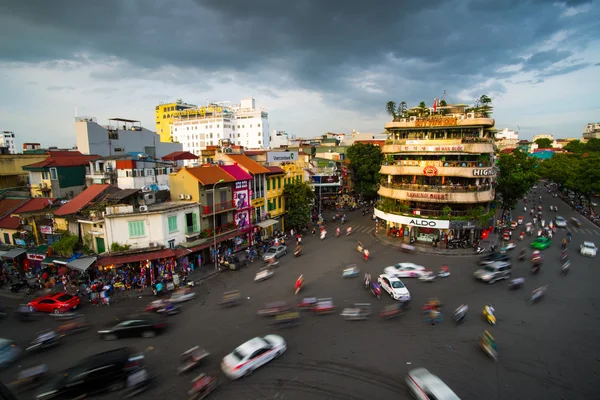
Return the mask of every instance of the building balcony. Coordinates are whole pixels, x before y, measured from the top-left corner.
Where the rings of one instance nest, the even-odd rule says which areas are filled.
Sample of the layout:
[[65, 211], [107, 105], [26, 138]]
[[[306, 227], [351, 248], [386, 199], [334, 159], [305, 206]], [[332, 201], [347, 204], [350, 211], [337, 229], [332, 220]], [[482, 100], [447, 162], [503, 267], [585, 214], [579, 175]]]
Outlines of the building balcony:
[[216, 203], [213, 209], [213, 205], [202, 206], [202, 215], [205, 216], [211, 215], [214, 213], [219, 213], [228, 211], [232, 210], [236, 208], [235, 202], [232, 200], [226, 202], [220, 203]]
[[451, 153], [473, 153], [477, 154], [488, 153], [494, 153], [494, 142], [490, 139], [466, 139], [438, 140], [416, 140], [406, 139], [394, 140], [388, 139], [382, 149], [383, 154], [406, 153], [422, 153], [426, 154]]
[[479, 117], [475, 118], [468, 115], [466, 119], [464, 116], [453, 117], [453, 116], [428, 117], [424, 118], [413, 117], [409, 118], [402, 118], [397, 121], [388, 122], [385, 126], [385, 130], [392, 129], [415, 128], [419, 127], [426, 128], [431, 128], [435, 127], [440, 128], [448, 127], [446, 128], [467, 127], [475, 126], [492, 127], [495, 125], [495, 120], [491, 118]]
[[490, 185], [468, 186], [451, 186], [447, 185], [443, 186], [417, 185], [409, 184], [382, 184], [378, 192], [380, 196], [399, 200], [438, 203], [466, 203], [470, 204], [485, 203], [495, 200], [495, 191]]
[[434, 167], [437, 171], [435, 176], [452, 177], [481, 178], [492, 177], [496, 175], [496, 171], [491, 162], [453, 162], [431, 161], [405, 160], [398, 161], [396, 165], [381, 165], [380, 174], [385, 175], [411, 175], [422, 176], [427, 175], [425, 169], [428, 167]]
[[222, 235], [228, 234], [238, 229], [235, 222], [230, 222], [220, 226], [218, 226], [215, 228], [210, 228], [203, 230], [200, 234], [200, 238], [212, 238], [216, 235], [218, 237]]

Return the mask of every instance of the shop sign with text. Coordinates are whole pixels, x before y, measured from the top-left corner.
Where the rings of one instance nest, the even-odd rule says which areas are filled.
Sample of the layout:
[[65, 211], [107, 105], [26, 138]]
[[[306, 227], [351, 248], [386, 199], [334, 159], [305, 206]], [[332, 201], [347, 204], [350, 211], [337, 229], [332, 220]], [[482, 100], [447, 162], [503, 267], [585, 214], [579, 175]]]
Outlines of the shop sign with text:
[[449, 229], [450, 225], [450, 220], [437, 220], [421, 218], [417, 218], [413, 216], [406, 216], [388, 213], [375, 209], [375, 216], [384, 220], [400, 224], [405, 225], [420, 227], [438, 229]]
[[461, 145], [450, 146], [452, 145], [444, 146], [426, 146], [406, 145], [401, 146], [401, 151], [429, 152], [452, 152], [450, 151], [463, 152], [465, 146]]
[[436, 167], [432, 166], [427, 166], [423, 169], [423, 174], [424, 172], [425, 176], [432, 177], [437, 175], [438, 171]]
[[298, 152], [296, 151], [291, 151], [277, 152], [269, 151], [271, 152], [267, 152], [267, 162], [293, 162], [297, 160], [298, 160]]
[[435, 193], [413, 192], [407, 192], [407, 196], [412, 198], [423, 199], [448, 200], [448, 194], [440, 193]]
[[28, 260], [37, 261], [41, 261], [45, 259], [46, 257], [45, 255], [39, 254], [35, 254], [29, 253], [27, 254], [27, 258]]
[[51, 226], [40, 226], [40, 232], [43, 234], [51, 234], [53, 233], [52, 228]]
[[480, 176], [484, 177], [487, 176], [495, 176], [496, 174], [496, 172], [494, 168], [489, 168], [491, 169], [477, 169], [473, 170], [473, 176], [479, 177]]
[[415, 122], [415, 127], [424, 127], [445, 126], [457, 126], [457, 117], [435, 117], [431, 117], [423, 119], [417, 119]]

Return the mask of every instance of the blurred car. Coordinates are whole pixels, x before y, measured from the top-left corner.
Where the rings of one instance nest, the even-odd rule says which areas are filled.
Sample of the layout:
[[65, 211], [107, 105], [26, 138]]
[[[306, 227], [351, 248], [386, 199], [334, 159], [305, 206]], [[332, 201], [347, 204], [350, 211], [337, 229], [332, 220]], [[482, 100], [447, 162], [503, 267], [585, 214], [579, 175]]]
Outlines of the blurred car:
[[596, 257], [597, 252], [597, 248], [594, 243], [588, 241], [584, 241], [580, 247], [580, 254], [583, 256]]
[[44, 312], [48, 312], [58, 314], [66, 312], [77, 308], [80, 303], [80, 300], [78, 296], [74, 296], [64, 293], [57, 293], [43, 296], [28, 303], [29, 308], [31, 311]]
[[16, 344], [16, 343], [10, 340], [6, 339], [0, 338], [0, 368], [5, 368], [17, 359], [21, 355], [22, 351]]
[[531, 243], [531, 247], [538, 250], [542, 250], [546, 249], [551, 246], [552, 242], [553, 241], [549, 238], [545, 237], [538, 237]]
[[114, 326], [108, 329], [97, 331], [103, 340], [115, 340], [120, 338], [137, 337], [151, 338], [164, 331], [167, 327], [167, 325], [163, 318], [154, 314], [142, 314], [144, 315], [135, 316], [126, 319]]
[[410, 293], [402, 281], [395, 276], [386, 274], [380, 274], [377, 281], [386, 292], [395, 300], [405, 301], [410, 301], [411, 299]]
[[577, 218], [573, 217], [572, 216], [571, 221], [576, 227], [581, 227], [582, 225], [581, 223]]
[[287, 254], [287, 247], [283, 245], [278, 245], [280, 246], [273, 246], [267, 249], [267, 250], [263, 255], [262, 257], [264, 261], [266, 261], [270, 259], [277, 259]]
[[129, 348], [119, 348], [93, 355], [79, 362], [74, 366], [58, 374], [46, 385], [39, 391], [35, 398], [38, 400], [88, 398], [98, 393], [117, 390], [125, 387], [130, 375], [144, 369], [144, 355], [136, 352]]
[[173, 293], [171, 297], [167, 300], [170, 302], [175, 304], [178, 303], [186, 302], [192, 300], [196, 297], [196, 293], [191, 291], [190, 289], [184, 288], [186, 289], [181, 289]]
[[224, 357], [221, 364], [221, 368], [224, 374], [231, 379], [237, 379], [251, 373], [255, 370], [273, 359], [278, 357], [285, 352], [287, 348], [285, 340], [281, 336], [271, 334], [263, 337], [256, 337], [247, 341], [238, 347], [231, 353]]
[[482, 265], [487, 265], [492, 264], [498, 261], [508, 261], [511, 259], [510, 258], [507, 254], [503, 253], [495, 252], [497, 253], [492, 253], [485, 256], [480, 259], [479, 264]]
[[395, 276], [401, 278], [407, 278], [412, 277], [417, 278], [421, 276], [425, 273], [425, 267], [411, 263], [398, 263], [398, 264], [384, 268], [384, 274]]
[[511, 274], [511, 265], [510, 261], [495, 261], [474, 272], [474, 277], [477, 279], [490, 284], [494, 283], [499, 280], [504, 279], [508, 279]]
[[555, 225], [558, 227], [563, 228], [567, 226], [567, 224], [568, 224], [566, 219], [560, 216], [557, 216], [555, 219]]
[[431, 373], [425, 368], [419, 368], [410, 370], [406, 378], [406, 382], [414, 397], [421, 400], [429, 400], [433, 399], [440, 400], [460, 400], [458, 396], [440, 379], [435, 375]]

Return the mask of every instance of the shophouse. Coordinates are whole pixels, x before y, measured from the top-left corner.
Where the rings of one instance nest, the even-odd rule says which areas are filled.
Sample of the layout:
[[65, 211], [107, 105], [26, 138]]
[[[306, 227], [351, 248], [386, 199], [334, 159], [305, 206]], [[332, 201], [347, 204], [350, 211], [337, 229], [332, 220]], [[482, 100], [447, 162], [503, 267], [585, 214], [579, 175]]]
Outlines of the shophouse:
[[32, 197], [73, 198], [85, 188], [86, 167], [90, 161], [101, 157], [94, 155], [84, 155], [78, 151], [49, 151], [46, 159], [42, 161], [24, 166], [21, 168], [28, 172], [28, 178]]
[[168, 190], [169, 180], [169, 175], [174, 169], [172, 162], [155, 160], [144, 154], [136, 154], [138, 155], [127, 154], [123, 155], [104, 157], [90, 161], [86, 169], [86, 182], [89, 184], [109, 184], [114, 185], [122, 189], [141, 189], [153, 187], [156, 190], [160, 189]]
[[269, 236], [273, 234], [273, 230], [283, 231], [285, 228], [285, 198], [283, 194], [285, 185], [286, 173], [281, 167], [275, 166], [268, 166], [267, 168], [270, 172], [266, 178], [267, 215], [267, 220], [275, 220], [279, 222], [271, 226], [267, 232]]
[[0, 154], [0, 189], [19, 188], [23, 188], [28, 186], [28, 172], [22, 169], [25, 166], [46, 160], [47, 155], [44, 151], [42, 154]]
[[380, 171], [382, 178], [378, 194], [382, 197], [375, 209], [375, 215], [397, 236], [401, 236], [406, 241], [413, 239], [419, 242], [444, 242], [450, 239], [463, 239], [471, 241], [479, 238], [482, 231], [491, 225], [494, 210], [491, 206], [495, 196], [493, 181], [496, 171], [494, 164], [494, 120], [483, 113], [467, 112], [465, 105], [443, 107], [443, 116], [434, 111], [430, 117], [412, 116], [395, 120], [386, 124], [389, 136], [383, 149], [385, 159]]
[[[10, 207], [13, 208], [4, 214], [0, 219], [0, 239], [3, 244], [8, 245], [13, 245], [26, 247], [36, 243], [27, 225], [17, 216], [21, 213], [36, 211], [42, 211], [46, 209], [50, 209], [57, 200], [53, 198], [34, 198], [32, 199], [18, 199], [14, 204], [20, 203], [15, 207]], [[0, 200], [1, 203], [7, 200]]]

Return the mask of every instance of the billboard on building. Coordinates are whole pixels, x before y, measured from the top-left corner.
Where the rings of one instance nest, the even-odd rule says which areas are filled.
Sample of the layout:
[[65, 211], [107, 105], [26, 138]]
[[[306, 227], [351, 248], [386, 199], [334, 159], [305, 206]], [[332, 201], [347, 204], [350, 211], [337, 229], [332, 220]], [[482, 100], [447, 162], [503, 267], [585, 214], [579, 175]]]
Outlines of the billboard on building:
[[249, 186], [248, 181], [236, 181], [233, 193], [233, 199], [235, 206], [236, 210], [234, 214], [234, 218], [237, 228], [244, 228], [249, 225], [250, 217], [248, 210], [250, 206], [250, 199]]
[[267, 152], [267, 162], [293, 162], [297, 160], [298, 160], [298, 152], [296, 151], [292, 151], [274, 152], [271, 151]]

